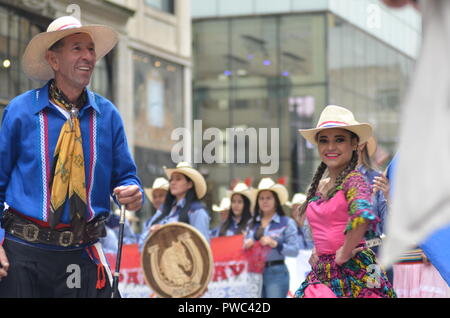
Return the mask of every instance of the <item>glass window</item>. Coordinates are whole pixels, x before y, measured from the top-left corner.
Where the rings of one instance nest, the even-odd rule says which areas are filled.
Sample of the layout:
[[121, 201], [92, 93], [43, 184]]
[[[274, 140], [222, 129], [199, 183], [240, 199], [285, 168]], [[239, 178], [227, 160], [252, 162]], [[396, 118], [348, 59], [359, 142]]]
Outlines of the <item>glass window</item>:
[[[323, 14], [306, 14], [293, 16], [276, 16], [236, 18], [194, 22], [194, 96], [195, 118], [202, 119], [204, 127], [216, 127], [223, 131], [229, 128], [256, 129], [258, 139], [261, 135], [259, 129], [266, 129], [270, 136], [270, 128], [277, 128], [279, 135], [275, 149], [270, 149], [271, 140], [267, 139], [269, 156], [278, 162], [278, 171], [269, 176], [275, 179], [287, 177], [287, 186], [297, 191], [305, 189], [310, 178], [305, 176], [312, 163], [312, 152], [305, 143], [297, 145], [296, 141], [300, 140], [298, 130], [315, 116], [314, 107], [325, 104], [325, 19]], [[231, 181], [237, 179], [243, 180], [249, 177], [253, 178], [253, 185], [256, 186], [262, 176], [260, 167], [269, 165], [261, 163], [261, 158], [257, 154], [257, 163], [251, 164], [247, 146], [245, 164], [229, 164], [201, 165], [202, 169], [209, 170], [212, 186], [210, 194], [216, 202], [220, 201], [220, 189], [229, 188]], [[310, 109], [309, 115], [305, 115], [304, 109]], [[293, 116], [297, 111], [300, 117]], [[244, 145], [249, 146], [249, 139]], [[227, 150], [230, 145], [224, 145]]]
[[325, 81], [325, 18], [321, 13], [320, 15], [305, 15], [300, 18], [297, 16], [285, 16], [280, 18], [279, 43], [280, 48], [279, 57], [279, 68], [278, 75], [284, 77], [289, 77], [292, 84], [316, 83]]
[[260, 87], [270, 85], [274, 85], [278, 78], [278, 58], [277, 54], [278, 40], [278, 19], [273, 17], [266, 17], [264, 18], [236, 19], [231, 20], [231, 49], [225, 56], [231, 69], [232, 83], [233, 87], [249, 87], [247, 86]]
[[170, 156], [173, 145], [177, 142], [171, 141], [171, 133], [175, 128], [184, 127], [183, 96], [183, 67], [160, 58], [135, 51], [133, 55], [135, 73], [134, 84], [135, 107], [134, 112], [135, 123], [134, 127], [136, 156], [136, 161], [140, 169], [140, 175], [145, 185], [150, 186], [154, 179], [164, 174], [161, 167], [171, 161]]
[[0, 85], [0, 101], [6, 103], [12, 98], [26, 91], [39, 85], [40, 83], [34, 82], [28, 79], [22, 71], [20, 62], [24, 51], [28, 43], [34, 35], [41, 32], [41, 28], [31, 22], [28, 18], [21, 15], [17, 12], [13, 10], [9, 10], [0, 6], [0, 81], [3, 85]]
[[203, 88], [221, 88], [230, 86], [231, 64], [228, 57], [230, 44], [229, 37], [229, 26], [230, 24], [228, 20], [196, 22], [193, 29], [194, 45], [193, 51], [194, 53], [194, 77], [195, 79], [194, 86]]
[[113, 51], [107, 55], [96, 63], [95, 69], [92, 76], [90, 84], [90, 88], [95, 92], [111, 100], [113, 99], [112, 88], [111, 82], [113, 82], [112, 77], [112, 57]]
[[344, 106], [353, 111], [357, 120], [370, 122], [375, 128], [375, 134], [382, 149], [392, 154], [396, 151], [395, 146], [397, 138], [399, 123], [399, 107], [406, 89], [409, 75], [411, 59], [382, 42], [345, 21], [331, 15], [330, 19], [328, 40], [329, 54], [330, 82], [329, 99], [330, 103]]
[[174, 6], [174, 0], [144, 0], [145, 4], [153, 8], [169, 13], [174, 14], [175, 11]]

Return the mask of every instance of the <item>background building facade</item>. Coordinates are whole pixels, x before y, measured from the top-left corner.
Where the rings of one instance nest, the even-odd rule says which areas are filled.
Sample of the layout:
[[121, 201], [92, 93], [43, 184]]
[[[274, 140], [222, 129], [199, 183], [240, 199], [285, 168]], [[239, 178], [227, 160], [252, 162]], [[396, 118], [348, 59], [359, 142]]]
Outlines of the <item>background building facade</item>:
[[[395, 152], [399, 121], [399, 106], [410, 76], [420, 40], [421, 27], [419, 15], [411, 9], [396, 11], [385, 8], [379, 0], [269, 1], [245, 0], [192, 0], [193, 23], [194, 81], [194, 117], [203, 120], [204, 129], [217, 127], [223, 130], [229, 127], [272, 127], [280, 129], [280, 145], [279, 149], [280, 167], [279, 172], [271, 176], [275, 179], [283, 178], [291, 192], [305, 191], [318, 164], [318, 157], [314, 148], [298, 135], [298, 129], [314, 127], [321, 112], [327, 104], [342, 105], [352, 110], [359, 121], [373, 123], [378, 141], [385, 153], [391, 155]], [[210, 171], [210, 179], [214, 181], [213, 195], [218, 199], [235, 179], [253, 178], [255, 187], [261, 177], [258, 164], [234, 165], [221, 164], [213, 165], [209, 164], [204, 167]]]

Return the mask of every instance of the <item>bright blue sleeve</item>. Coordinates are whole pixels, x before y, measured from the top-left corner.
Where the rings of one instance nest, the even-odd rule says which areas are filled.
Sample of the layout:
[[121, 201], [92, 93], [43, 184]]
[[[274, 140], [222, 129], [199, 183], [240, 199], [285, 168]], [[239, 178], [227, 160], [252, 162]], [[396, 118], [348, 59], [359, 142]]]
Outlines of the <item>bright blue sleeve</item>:
[[19, 138], [17, 131], [21, 124], [19, 120], [13, 116], [15, 114], [10, 114], [8, 106], [3, 113], [2, 125], [0, 129], [0, 199], [0, 221], [4, 208], [6, 194], [6, 190], [9, 183], [14, 165], [17, 160], [17, 146], [14, 146], [14, 141]]
[[203, 235], [208, 241], [209, 243], [210, 239], [209, 230], [210, 218], [207, 211], [203, 208], [201, 208], [189, 213], [189, 217], [190, 225], [194, 227], [203, 234]]
[[277, 248], [283, 256], [296, 257], [299, 251], [300, 245], [296, 224], [294, 220], [289, 218], [286, 228], [282, 236], [277, 240], [278, 244]]
[[142, 195], [142, 199], [144, 203], [145, 197], [144, 192], [139, 179], [137, 176], [137, 168], [129, 150], [123, 122], [117, 111], [113, 115], [113, 120], [115, 125], [113, 125], [114, 132], [113, 139], [113, 145], [114, 153], [113, 157], [112, 176], [111, 187], [110, 191], [113, 198], [117, 205], [119, 205], [113, 193], [114, 188], [121, 186], [137, 185], [139, 188]]

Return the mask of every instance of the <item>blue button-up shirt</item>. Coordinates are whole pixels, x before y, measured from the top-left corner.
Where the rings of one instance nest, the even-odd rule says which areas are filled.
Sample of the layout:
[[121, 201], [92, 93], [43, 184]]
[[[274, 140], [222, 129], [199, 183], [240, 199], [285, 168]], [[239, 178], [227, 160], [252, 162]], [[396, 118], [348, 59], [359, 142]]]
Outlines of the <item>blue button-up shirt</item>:
[[[382, 191], [378, 190], [377, 192], [372, 195], [372, 199], [373, 211], [376, 216], [380, 218], [380, 222], [376, 226], [375, 235], [379, 237], [384, 233], [384, 224], [387, 213], [387, 201]], [[375, 176], [381, 176], [381, 173], [374, 170], [368, 170], [365, 166], [361, 165], [357, 168], [366, 178], [370, 184], [372, 188]]]
[[[235, 217], [231, 218], [231, 222], [229, 226], [225, 232], [225, 235], [223, 236], [231, 236], [241, 234], [243, 234], [239, 232], [239, 228], [238, 224], [234, 218]], [[223, 224], [222, 222], [222, 224], [215, 228], [210, 231], [210, 236], [213, 237], [219, 237], [220, 235], [220, 231]]]
[[312, 239], [312, 237], [310, 227], [307, 220], [305, 218], [305, 222], [303, 227], [301, 227], [297, 225], [297, 231], [299, 239], [300, 249], [303, 250], [309, 250], [313, 248], [314, 246]]
[[[13, 99], [4, 111], [0, 134], [0, 218], [5, 204], [27, 216], [46, 222], [50, 211], [50, 195], [49, 182], [55, 148], [63, 125], [66, 121], [66, 117], [53, 105], [48, 101], [48, 83], [43, 88], [29, 91]], [[79, 115], [85, 164], [87, 203], [86, 219], [91, 220], [100, 214], [108, 215], [110, 211], [110, 197], [113, 193], [113, 189], [119, 186], [137, 185], [143, 193], [136, 167], [128, 147], [122, 120], [116, 107], [105, 98], [87, 89], [87, 103], [81, 110]], [[70, 224], [69, 205], [67, 201], [60, 223]]]
[[[275, 213], [270, 223], [264, 230], [264, 236], [268, 236], [277, 241], [278, 245], [270, 251], [266, 258], [266, 261], [284, 260], [285, 256], [296, 257], [299, 251], [299, 240], [297, 230], [297, 226], [294, 220], [286, 216], [281, 216]], [[258, 216], [255, 225], [249, 229], [246, 239], [250, 238], [256, 241], [256, 237], [255, 236], [261, 224], [261, 217]]]
[[[195, 209], [192, 209], [188, 212], [189, 224], [198, 230], [209, 241], [210, 238], [209, 233], [209, 228], [210, 218], [208, 212], [203, 208], [199, 208]], [[169, 214], [157, 223], [162, 225], [171, 223], [178, 222], [180, 211], [184, 206], [186, 201], [184, 197], [176, 203], [173, 207]], [[153, 224], [160, 216], [164, 208], [163, 204], [144, 226], [142, 233], [139, 238], [139, 249], [141, 252], [146, 240], [150, 234], [150, 229]]]

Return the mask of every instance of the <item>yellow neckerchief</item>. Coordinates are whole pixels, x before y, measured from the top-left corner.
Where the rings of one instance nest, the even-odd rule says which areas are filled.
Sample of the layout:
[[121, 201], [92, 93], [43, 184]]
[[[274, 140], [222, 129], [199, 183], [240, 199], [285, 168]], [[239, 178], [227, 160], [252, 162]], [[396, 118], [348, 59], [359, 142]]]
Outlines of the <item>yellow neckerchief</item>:
[[[78, 117], [78, 110], [75, 105], [69, 103], [61, 91], [52, 83], [50, 86], [50, 97], [53, 103], [62, 108], [70, 112], [70, 117], [64, 124], [61, 130], [55, 150], [51, 179], [51, 212], [49, 218], [49, 224], [53, 229], [59, 222], [64, 209], [64, 204], [69, 198], [71, 222], [72, 229], [77, 240], [81, 237], [85, 224], [87, 199], [85, 179], [84, 158], [80, 125]], [[85, 97], [80, 99], [85, 100]]]

